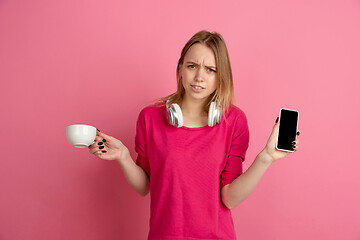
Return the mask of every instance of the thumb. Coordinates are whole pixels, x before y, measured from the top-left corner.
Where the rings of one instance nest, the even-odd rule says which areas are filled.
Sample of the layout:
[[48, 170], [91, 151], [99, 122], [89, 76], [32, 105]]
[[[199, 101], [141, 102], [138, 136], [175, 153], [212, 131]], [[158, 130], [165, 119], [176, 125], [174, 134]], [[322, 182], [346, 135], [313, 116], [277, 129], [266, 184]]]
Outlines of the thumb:
[[280, 124], [279, 119], [279, 118], [278, 116], [273, 127], [272, 134], [277, 134], [278, 129]]

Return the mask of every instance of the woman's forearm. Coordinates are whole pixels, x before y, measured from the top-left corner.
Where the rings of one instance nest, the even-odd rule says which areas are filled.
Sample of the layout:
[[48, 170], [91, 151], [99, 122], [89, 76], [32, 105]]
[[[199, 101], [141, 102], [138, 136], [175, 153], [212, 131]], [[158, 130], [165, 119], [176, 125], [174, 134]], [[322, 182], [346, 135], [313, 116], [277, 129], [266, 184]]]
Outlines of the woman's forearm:
[[235, 179], [232, 183], [225, 186], [221, 189], [222, 200], [226, 207], [230, 209], [235, 207], [247, 198], [254, 189], [257, 184], [261, 178], [272, 162], [271, 158], [263, 152], [262, 152], [257, 155], [254, 161], [249, 168], [245, 172]]
[[132, 188], [142, 196], [146, 196], [149, 193], [150, 189], [150, 181], [148, 176], [144, 170], [139, 166], [135, 164], [129, 153], [122, 159], [116, 159], [120, 166], [124, 174], [127, 181]]

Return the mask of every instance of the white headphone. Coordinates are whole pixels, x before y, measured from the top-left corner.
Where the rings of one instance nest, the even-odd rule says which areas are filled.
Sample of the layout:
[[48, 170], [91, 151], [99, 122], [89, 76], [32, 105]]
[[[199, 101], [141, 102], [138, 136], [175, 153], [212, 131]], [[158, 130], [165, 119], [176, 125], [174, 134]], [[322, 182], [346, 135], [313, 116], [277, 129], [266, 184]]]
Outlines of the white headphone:
[[[174, 103], [169, 106], [168, 102], [170, 101], [168, 100], [167, 99], [166, 106], [166, 107], [168, 115], [168, 120], [171, 125], [179, 128], [183, 126], [183, 117], [181, 109], [179, 105], [175, 103]], [[208, 126], [212, 127], [214, 126], [221, 121], [221, 107], [216, 104], [215, 102], [211, 102], [208, 115]]]

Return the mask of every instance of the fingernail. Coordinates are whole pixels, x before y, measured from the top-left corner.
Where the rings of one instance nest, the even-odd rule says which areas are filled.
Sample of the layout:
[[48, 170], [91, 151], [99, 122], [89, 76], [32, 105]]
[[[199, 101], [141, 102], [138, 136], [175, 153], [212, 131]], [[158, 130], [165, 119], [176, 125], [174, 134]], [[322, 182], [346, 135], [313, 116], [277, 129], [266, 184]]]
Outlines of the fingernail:
[[98, 129], [96, 130], [100, 132], [100, 130]]
[[99, 149], [103, 149], [104, 147], [105, 146], [100, 146]]
[[98, 145], [102, 145], [104, 143], [102, 142], [98, 142]]
[[108, 151], [104, 150], [103, 149], [102, 153], [106, 153]]
[[277, 117], [276, 122], [277, 123], [279, 119], [279, 117]]
[[106, 142], [106, 139], [103, 139], [103, 142]]
[[290, 143], [293, 145], [295, 145], [295, 142]]
[[300, 134], [299, 130], [297, 133], [298, 137]]

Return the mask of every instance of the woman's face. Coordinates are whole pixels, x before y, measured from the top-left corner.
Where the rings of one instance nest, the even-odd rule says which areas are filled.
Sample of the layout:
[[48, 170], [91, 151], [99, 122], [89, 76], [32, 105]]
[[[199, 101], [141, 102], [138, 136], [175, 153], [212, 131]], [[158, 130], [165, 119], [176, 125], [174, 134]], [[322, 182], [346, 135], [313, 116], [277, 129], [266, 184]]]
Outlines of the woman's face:
[[185, 56], [183, 63], [181, 67], [181, 71], [182, 83], [185, 90], [185, 97], [196, 101], [201, 100], [205, 101], [216, 89], [218, 85], [218, 77], [216, 71], [216, 64], [215, 55], [212, 50], [208, 47], [200, 43], [196, 43], [190, 47]]

